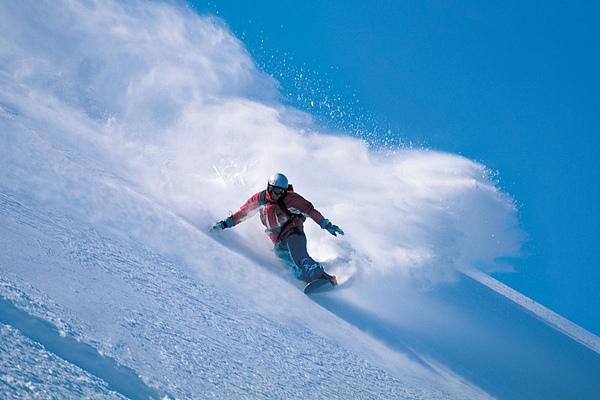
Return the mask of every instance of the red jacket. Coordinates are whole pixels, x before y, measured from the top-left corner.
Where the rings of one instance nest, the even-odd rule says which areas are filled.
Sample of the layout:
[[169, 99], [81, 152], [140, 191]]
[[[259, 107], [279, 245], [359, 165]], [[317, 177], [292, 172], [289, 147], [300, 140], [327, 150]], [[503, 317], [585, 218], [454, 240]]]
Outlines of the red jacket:
[[[284, 239], [291, 230], [296, 227], [302, 226], [307, 217], [312, 218], [319, 226], [325, 219], [321, 213], [315, 209], [311, 203], [300, 195], [294, 192], [290, 184], [290, 187], [282, 200], [285, 206], [294, 215], [290, 216], [279, 206], [278, 202], [273, 202], [267, 190], [256, 193], [241, 206], [239, 210], [231, 215], [234, 225], [238, 224], [260, 212], [260, 217], [262, 224], [266, 227], [265, 231], [271, 240], [275, 243]], [[290, 218], [294, 218], [287, 226], [286, 223]]]

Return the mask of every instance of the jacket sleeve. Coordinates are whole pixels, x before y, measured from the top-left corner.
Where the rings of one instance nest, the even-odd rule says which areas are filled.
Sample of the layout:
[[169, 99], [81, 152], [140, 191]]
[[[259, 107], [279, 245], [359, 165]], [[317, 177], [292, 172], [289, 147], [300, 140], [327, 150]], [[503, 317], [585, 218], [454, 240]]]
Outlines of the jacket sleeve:
[[230, 218], [232, 217], [233, 225], [237, 225], [247, 219], [255, 215], [258, 211], [260, 207], [260, 191], [250, 198], [241, 206], [239, 210], [232, 214]]
[[314, 220], [317, 224], [321, 225], [325, 219], [319, 211], [314, 208], [313, 204], [304, 198], [300, 195], [294, 192], [289, 194], [285, 199], [285, 203], [288, 209], [293, 213], [301, 214], [305, 217], [309, 217]]

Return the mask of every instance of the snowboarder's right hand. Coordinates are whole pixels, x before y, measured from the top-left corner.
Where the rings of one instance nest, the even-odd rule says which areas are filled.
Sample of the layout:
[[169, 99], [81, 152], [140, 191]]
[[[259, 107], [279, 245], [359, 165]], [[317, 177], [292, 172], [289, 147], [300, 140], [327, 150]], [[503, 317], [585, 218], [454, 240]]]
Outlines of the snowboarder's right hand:
[[214, 224], [212, 228], [214, 230], [222, 230], [224, 229], [233, 227], [234, 225], [233, 219], [230, 217], [227, 218], [227, 219], [220, 221]]

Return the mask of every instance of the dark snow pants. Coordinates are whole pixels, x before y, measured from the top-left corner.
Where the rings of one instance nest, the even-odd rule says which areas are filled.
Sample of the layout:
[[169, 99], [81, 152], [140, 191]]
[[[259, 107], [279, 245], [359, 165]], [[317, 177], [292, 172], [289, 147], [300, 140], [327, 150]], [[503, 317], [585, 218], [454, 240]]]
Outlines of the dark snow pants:
[[307, 251], [307, 240], [302, 228], [294, 228], [285, 238], [275, 244], [275, 251], [276, 255], [287, 263], [293, 270], [296, 277], [305, 281], [310, 282], [323, 276], [324, 269], [320, 264], [310, 257]]

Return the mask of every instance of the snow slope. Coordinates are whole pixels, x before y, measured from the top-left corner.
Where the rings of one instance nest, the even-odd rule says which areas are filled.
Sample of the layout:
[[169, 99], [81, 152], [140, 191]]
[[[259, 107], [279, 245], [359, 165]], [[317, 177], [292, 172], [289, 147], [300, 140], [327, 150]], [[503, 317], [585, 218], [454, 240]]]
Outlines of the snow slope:
[[[598, 338], [579, 330], [576, 342], [533, 313], [461, 272], [508, 269], [523, 240], [512, 199], [498, 190], [485, 167], [459, 156], [415, 149], [372, 149], [364, 142], [314, 126], [310, 116], [280, 104], [276, 81], [258, 71], [241, 44], [218, 19], [199, 16], [182, 6], [158, 2], [36, 2], [0, 3], [0, 391], [0, 397], [259, 398], [592, 398], [600, 390], [600, 356], [592, 345]], [[311, 298], [302, 295], [299, 283], [276, 261], [256, 219], [231, 230], [214, 234], [207, 228], [264, 186], [265, 177], [276, 171], [284, 171], [298, 190], [348, 233], [343, 239], [333, 238], [308, 221], [309, 250], [346, 283], [337, 291]]]
[[[250, 304], [243, 298], [252, 292], [227, 283], [219, 288], [212, 283], [220, 269], [216, 263], [207, 263], [206, 269], [199, 273], [182, 263], [176, 264], [132, 240], [103, 236], [92, 227], [79, 225], [71, 220], [29, 207], [2, 193], [2, 236], [5, 249], [2, 256], [2, 296], [31, 316], [27, 319], [41, 318], [52, 323], [63, 336], [74, 338], [95, 348], [102, 355], [109, 355], [119, 364], [131, 368], [158, 393], [179, 398], [207, 397], [234, 398], [319, 396], [336, 398], [380, 396], [414, 398], [445, 397], [444, 392], [428, 388], [406, 360], [399, 356], [398, 363], [405, 365], [414, 382], [410, 383], [392, 376], [337, 342], [344, 336], [351, 335], [364, 346], [379, 346], [370, 339], [333, 318], [288, 284], [274, 282], [272, 286], [279, 296], [288, 299], [290, 304], [281, 307], [274, 313], [269, 309], [272, 304], [257, 296], [253, 300], [262, 304]], [[17, 353], [3, 353], [3, 382], [24, 378], [9, 363]], [[232, 256], [230, 268], [239, 268], [238, 277], [244, 279], [242, 269], [255, 268], [246, 260]], [[313, 321], [337, 332], [328, 336], [312, 331]], [[214, 242], [205, 244], [203, 251], [207, 254], [224, 251]], [[39, 381], [39, 388], [33, 387], [41, 397], [52, 388]], [[267, 284], [274, 279], [262, 270], [257, 273]], [[117, 386], [122, 376], [114, 376], [115, 383], [108, 379], [108, 387]], [[14, 332], [4, 326], [3, 335], [8, 339]], [[18, 397], [28, 392], [3, 390]], [[91, 386], [100, 392], [104, 384]], [[74, 379], [65, 375], [66, 385]], [[57, 355], [68, 360], [59, 349]], [[7, 308], [3, 306], [3, 324]]]

